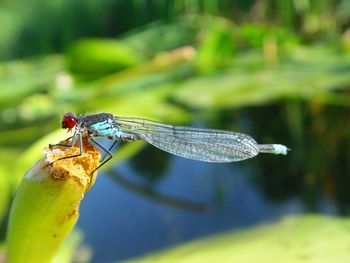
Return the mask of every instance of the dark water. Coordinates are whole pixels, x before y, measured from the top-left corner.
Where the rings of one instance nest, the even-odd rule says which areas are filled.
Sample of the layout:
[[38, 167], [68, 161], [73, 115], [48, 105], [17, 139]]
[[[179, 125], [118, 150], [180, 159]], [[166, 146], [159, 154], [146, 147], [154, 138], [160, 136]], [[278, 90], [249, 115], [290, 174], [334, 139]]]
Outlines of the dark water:
[[345, 215], [350, 213], [350, 201], [349, 150], [350, 126], [348, 109], [339, 107], [297, 102], [293, 102], [279, 106], [260, 107], [228, 112], [217, 112], [199, 125], [249, 133], [261, 143], [282, 143], [292, 147], [292, 152], [287, 156], [260, 155], [256, 158], [242, 162], [226, 164], [213, 164], [189, 160], [162, 152], [150, 146], [146, 148], [131, 160], [118, 165], [111, 171], [101, 173], [93, 189], [87, 194], [83, 203], [78, 227], [84, 231], [85, 238], [84, 243], [93, 250], [93, 262], [109, 262], [138, 256], [195, 239], [232, 230], [236, 230], [262, 223], [277, 220], [285, 215], [300, 214], [310, 212]]

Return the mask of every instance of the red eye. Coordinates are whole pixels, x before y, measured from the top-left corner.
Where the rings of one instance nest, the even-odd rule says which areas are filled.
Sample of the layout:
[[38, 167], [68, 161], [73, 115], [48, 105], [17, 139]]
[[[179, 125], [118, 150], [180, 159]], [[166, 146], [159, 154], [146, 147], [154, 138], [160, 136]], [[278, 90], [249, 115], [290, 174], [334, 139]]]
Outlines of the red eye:
[[75, 127], [77, 123], [77, 118], [74, 116], [67, 114], [65, 115], [64, 116], [62, 122], [62, 128], [66, 128], [71, 129]]

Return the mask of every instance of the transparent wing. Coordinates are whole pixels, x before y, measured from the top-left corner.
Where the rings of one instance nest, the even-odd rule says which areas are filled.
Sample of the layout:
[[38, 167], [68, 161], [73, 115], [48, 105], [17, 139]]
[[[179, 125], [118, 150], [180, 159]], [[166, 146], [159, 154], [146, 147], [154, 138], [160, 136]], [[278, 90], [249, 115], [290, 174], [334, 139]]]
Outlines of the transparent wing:
[[203, 129], [169, 125], [157, 122], [136, 118], [115, 117], [114, 121], [116, 125], [123, 133], [132, 134], [134, 138], [144, 140], [160, 149], [176, 155], [191, 159], [212, 162], [229, 162], [238, 161], [254, 157], [259, 153], [259, 147], [256, 141], [248, 135], [240, 133], [210, 129]]

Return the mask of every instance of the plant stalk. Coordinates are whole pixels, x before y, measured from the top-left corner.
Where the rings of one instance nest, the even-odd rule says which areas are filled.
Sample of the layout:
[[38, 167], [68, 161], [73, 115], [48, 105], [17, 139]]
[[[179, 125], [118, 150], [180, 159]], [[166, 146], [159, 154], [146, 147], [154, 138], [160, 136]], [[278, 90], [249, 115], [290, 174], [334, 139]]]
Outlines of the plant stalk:
[[69, 158], [55, 161], [60, 158], [78, 154], [80, 150], [78, 144], [71, 147], [64, 147], [60, 146], [46, 149], [46, 156], [40, 160], [28, 170], [18, 188], [11, 209], [7, 234], [7, 255], [9, 263], [19, 263], [24, 262], [29, 263], [46, 262], [50, 262], [66, 237], [71, 231], [78, 220], [80, 203], [88, 189], [95, 183], [91, 181], [91, 173], [99, 166], [100, 153], [85, 138], [83, 141], [84, 153], [78, 157]]

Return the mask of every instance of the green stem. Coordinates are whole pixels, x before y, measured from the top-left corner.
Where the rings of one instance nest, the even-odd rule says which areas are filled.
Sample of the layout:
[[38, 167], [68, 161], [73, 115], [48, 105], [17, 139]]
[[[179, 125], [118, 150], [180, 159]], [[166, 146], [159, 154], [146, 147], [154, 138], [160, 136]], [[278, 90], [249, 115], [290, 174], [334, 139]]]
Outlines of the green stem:
[[52, 150], [47, 150], [47, 156], [40, 160], [27, 172], [18, 188], [11, 210], [7, 235], [8, 261], [10, 263], [50, 262], [57, 251], [61, 244], [77, 222], [79, 215], [79, 207], [85, 193], [90, 187], [90, 179], [91, 172], [97, 167], [99, 158], [99, 152], [86, 142], [84, 142], [85, 152], [81, 157], [70, 158], [52, 163], [52, 161], [64, 156], [70, 156], [78, 151], [78, 147], [64, 148]]

